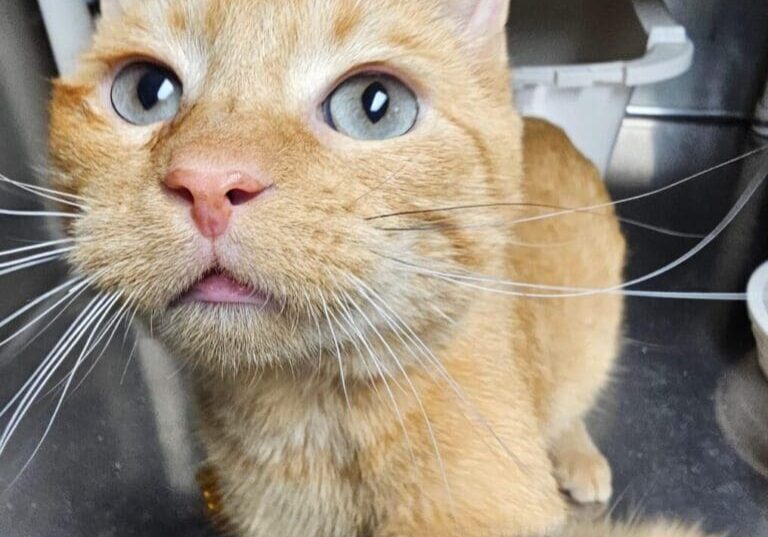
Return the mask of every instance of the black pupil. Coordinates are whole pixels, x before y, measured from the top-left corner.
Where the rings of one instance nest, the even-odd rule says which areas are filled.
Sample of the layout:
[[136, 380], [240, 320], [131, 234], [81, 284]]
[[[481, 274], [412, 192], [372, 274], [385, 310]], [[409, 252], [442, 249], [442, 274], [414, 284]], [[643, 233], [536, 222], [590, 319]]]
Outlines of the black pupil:
[[167, 94], [168, 85], [174, 85], [166, 73], [157, 70], [147, 71], [141, 79], [138, 85], [137, 94], [139, 100], [144, 109], [148, 111], [155, 107], [161, 100], [167, 99], [170, 95]]
[[370, 121], [375, 124], [384, 118], [389, 108], [390, 100], [388, 92], [385, 86], [379, 82], [374, 82], [367, 87], [362, 96], [362, 104], [366, 114]]

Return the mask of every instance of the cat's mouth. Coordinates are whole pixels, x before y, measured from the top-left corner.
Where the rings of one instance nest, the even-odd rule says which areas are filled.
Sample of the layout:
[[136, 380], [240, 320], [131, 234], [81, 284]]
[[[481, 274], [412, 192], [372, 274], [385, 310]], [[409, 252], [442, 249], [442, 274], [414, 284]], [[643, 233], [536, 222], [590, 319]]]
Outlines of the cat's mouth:
[[240, 282], [233, 276], [223, 269], [217, 268], [208, 272], [196, 283], [182, 294], [173, 302], [171, 306], [179, 306], [193, 304], [201, 304], [225, 306], [230, 305], [250, 306], [262, 309], [268, 308], [272, 301], [272, 296], [267, 292], [251, 285]]

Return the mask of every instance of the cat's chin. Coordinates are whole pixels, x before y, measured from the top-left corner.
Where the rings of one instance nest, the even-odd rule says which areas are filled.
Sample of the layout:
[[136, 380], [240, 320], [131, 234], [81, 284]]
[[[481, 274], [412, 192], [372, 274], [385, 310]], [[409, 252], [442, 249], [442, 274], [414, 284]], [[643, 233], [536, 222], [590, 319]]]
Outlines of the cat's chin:
[[297, 357], [311, 355], [316, 339], [315, 325], [303, 326], [290, 311], [279, 304], [268, 301], [264, 305], [236, 303], [212, 303], [185, 299], [160, 314], [152, 317], [153, 332], [174, 355], [200, 366], [218, 371], [229, 369], [236, 370], [247, 368], [273, 366], [295, 361]]
[[[361, 331], [354, 333], [367, 341], [367, 347], [357, 347], [349, 332], [341, 330], [325, 333], [318, 320], [289, 304], [268, 312], [256, 306], [237, 304], [219, 305], [188, 301], [151, 316], [152, 332], [175, 357], [189, 362], [198, 370], [218, 375], [245, 374], [272, 369], [288, 369], [300, 379], [302, 372], [314, 377], [322, 371], [330, 371], [335, 378], [341, 373], [338, 368], [339, 358], [345, 363], [343, 373], [347, 379], [367, 380], [382, 374], [395, 374], [403, 367], [422, 366], [407, 343], [408, 337], [394, 335], [386, 330], [386, 322], [376, 318], [374, 313], [368, 314], [378, 327], [369, 332]], [[438, 350], [443, 342], [442, 338], [429, 338], [423, 344]], [[376, 355], [377, 368], [371, 369], [369, 353]], [[388, 337], [388, 344], [382, 344], [380, 336]]]

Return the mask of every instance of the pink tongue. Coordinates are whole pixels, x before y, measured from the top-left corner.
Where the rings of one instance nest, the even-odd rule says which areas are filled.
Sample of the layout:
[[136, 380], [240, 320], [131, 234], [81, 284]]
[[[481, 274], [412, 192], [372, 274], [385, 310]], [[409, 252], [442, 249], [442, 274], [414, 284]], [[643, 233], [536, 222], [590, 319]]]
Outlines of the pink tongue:
[[209, 276], [197, 284], [190, 292], [186, 298], [187, 301], [208, 303], [215, 304], [246, 304], [264, 306], [269, 300], [268, 296], [264, 293], [251, 287], [243, 285], [224, 275], [217, 274]]

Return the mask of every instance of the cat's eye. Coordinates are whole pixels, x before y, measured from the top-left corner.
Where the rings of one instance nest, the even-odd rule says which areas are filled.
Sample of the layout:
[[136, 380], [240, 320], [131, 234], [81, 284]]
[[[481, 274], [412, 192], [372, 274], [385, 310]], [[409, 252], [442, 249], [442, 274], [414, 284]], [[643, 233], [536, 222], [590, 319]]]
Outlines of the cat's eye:
[[120, 71], [114, 80], [111, 92], [112, 105], [118, 115], [131, 124], [143, 126], [166, 121], [174, 117], [179, 111], [183, 89], [181, 83], [175, 74], [166, 68], [147, 62], [132, 63]]
[[411, 130], [415, 124], [419, 113], [419, 105], [417, 97], [404, 83], [389, 75], [364, 73], [352, 77], [341, 83], [326, 102], [324, 106], [325, 119], [332, 128], [349, 137], [361, 140], [383, 140], [402, 136]]

